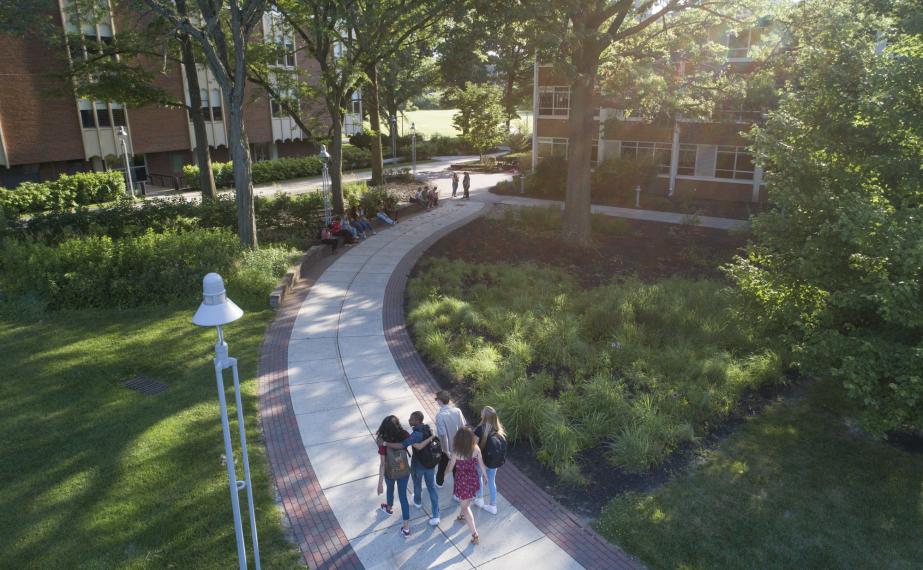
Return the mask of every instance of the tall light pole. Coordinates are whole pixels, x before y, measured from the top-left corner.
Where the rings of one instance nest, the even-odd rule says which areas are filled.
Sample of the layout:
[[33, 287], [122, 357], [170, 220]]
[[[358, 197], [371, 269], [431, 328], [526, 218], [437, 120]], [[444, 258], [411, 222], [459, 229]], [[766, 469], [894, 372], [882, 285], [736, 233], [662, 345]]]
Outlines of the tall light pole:
[[119, 138], [121, 143], [123, 153], [124, 167], [126, 178], [126, 182], [129, 193], [133, 199], [135, 196], [134, 187], [131, 172], [131, 168], [129, 155], [127, 147], [127, 142], [128, 134], [124, 126], [121, 126], [117, 132]]
[[412, 162], [413, 168], [412, 172], [414, 178], [417, 174], [416, 155], [416, 136], [415, 123], [412, 123], [410, 128], [412, 145]]
[[[247, 560], [238, 493], [244, 489], [247, 493], [255, 569], [260, 570], [260, 558], [252, 487], [247, 446], [237, 360], [228, 355], [228, 346], [224, 339], [222, 327], [240, 318], [244, 313], [234, 302], [227, 298], [223, 280], [217, 273], [208, 273], [203, 280], [203, 301], [193, 317], [192, 322], [199, 326], [216, 327], [218, 339], [215, 348], [214, 368], [218, 392], [225, 449], [225, 455], [240, 570], [247, 570]], [[232, 368], [244, 477], [243, 481], [237, 479], [228, 415], [223, 376], [223, 369]]]
[[397, 119], [395, 115], [391, 115], [389, 119], [391, 140], [392, 150], [392, 158], [396, 164], [397, 132]]
[[330, 155], [326, 148], [326, 145], [321, 145], [318, 157], [322, 163], [322, 192], [324, 211], [325, 225], [329, 226], [332, 220], [331, 215], [330, 192], [329, 169], [328, 162], [329, 164]]

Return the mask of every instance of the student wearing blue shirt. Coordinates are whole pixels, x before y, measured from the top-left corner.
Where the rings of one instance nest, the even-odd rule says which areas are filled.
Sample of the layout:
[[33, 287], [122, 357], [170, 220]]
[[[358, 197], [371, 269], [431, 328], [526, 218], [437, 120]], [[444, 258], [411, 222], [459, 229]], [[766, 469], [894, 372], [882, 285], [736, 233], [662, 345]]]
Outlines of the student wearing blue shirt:
[[419, 461], [418, 451], [428, 445], [432, 440], [434, 435], [430, 427], [423, 423], [424, 417], [422, 411], [415, 411], [410, 416], [409, 423], [412, 428], [411, 434], [402, 443], [386, 443], [387, 447], [398, 448], [406, 448], [413, 447], [414, 451], [411, 462], [411, 474], [413, 482], [414, 492], [413, 503], [416, 508], [422, 508], [422, 480], [425, 479], [428, 493], [430, 498], [432, 514], [429, 524], [434, 527], [440, 523], [440, 514], [439, 499], [435, 483], [436, 467], [427, 468]]

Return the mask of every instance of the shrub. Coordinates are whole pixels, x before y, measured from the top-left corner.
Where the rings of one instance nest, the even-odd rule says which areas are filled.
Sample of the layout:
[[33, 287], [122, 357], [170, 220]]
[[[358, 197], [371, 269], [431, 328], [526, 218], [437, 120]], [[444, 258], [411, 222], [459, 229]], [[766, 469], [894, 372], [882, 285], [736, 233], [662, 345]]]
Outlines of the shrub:
[[156, 304], [182, 298], [193, 298], [199, 294], [202, 276], [211, 271], [228, 273], [240, 249], [237, 237], [229, 231], [204, 229], [185, 232], [169, 232], [158, 234], [150, 230], [143, 235], [115, 241], [107, 236], [92, 236], [66, 240], [56, 247], [34, 242], [6, 240], [0, 253], [0, 282], [4, 291], [12, 297], [37, 297], [51, 309]]
[[528, 192], [537, 194], [547, 198], [552, 198], [563, 199], [566, 187], [567, 169], [567, 161], [562, 157], [554, 156], [543, 159], [539, 162], [534, 173], [528, 176], [526, 183]]
[[[294, 158], [283, 158], [254, 162], [252, 166], [252, 180], [254, 184], [260, 184], [299, 178], [318, 176], [322, 173], [322, 163], [317, 156], [306, 156]], [[371, 156], [368, 151], [349, 145], [343, 145], [343, 169], [365, 168], [371, 164]], [[212, 167], [216, 186], [224, 188], [233, 186], [233, 162], [212, 163]], [[198, 165], [184, 165], [183, 170], [183, 177], [184, 185], [196, 190], [200, 190], [198, 179]]]
[[245, 250], [236, 261], [236, 266], [227, 281], [227, 287], [235, 296], [244, 295], [265, 301], [266, 296], [278, 285], [280, 279], [300, 256], [300, 250], [283, 246], [265, 246], [255, 250]]
[[[363, 128], [362, 130], [352, 134], [349, 138], [349, 144], [355, 147], [366, 150], [370, 150], [373, 136], [370, 130]], [[382, 144], [386, 144], [385, 137], [379, 134]]]
[[115, 200], [124, 195], [125, 185], [123, 173], [116, 171], [106, 171], [104, 172], [86, 172], [69, 175], [63, 175], [53, 181], [37, 183], [33, 182], [24, 182], [14, 189], [0, 189], [0, 208], [9, 216], [15, 216], [22, 213], [36, 213], [48, 210], [57, 212], [69, 210], [81, 205], [95, 204]]
[[360, 204], [365, 210], [367, 217], [372, 218], [379, 212], [393, 212], [396, 208], [398, 202], [396, 196], [387, 188], [369, 188], [361, 195]]
[[352, 169], [369, 167], [371, 163], [371, 155], [370, 151], [355, 147], [351, 145], [343, 145], [342, 149], [343, 163], [343, 168], [347, 170]]
[[649, 189], [656, 179], [658, 168], [653, 159], [623, 159], [618, 157], [606, 160], [598, 165], [592, 177], [591, 184], [591, 191], [594, 198], [620, 198], [634, 202], [634, 194], [636, 186], [641, 186], [642, 191]]

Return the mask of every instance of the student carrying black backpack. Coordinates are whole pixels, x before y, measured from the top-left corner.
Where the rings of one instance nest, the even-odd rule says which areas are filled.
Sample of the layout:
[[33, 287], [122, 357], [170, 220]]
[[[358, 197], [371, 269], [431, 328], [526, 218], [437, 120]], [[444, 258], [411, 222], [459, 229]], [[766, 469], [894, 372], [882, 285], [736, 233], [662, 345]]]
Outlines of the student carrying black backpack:
[[[419, 461], [422, 466], [426, 469], [431, 469], [436, 467], [440, 462], [443, 452], [440, 441], [438, 437], [433, 437], [429, 444], [418, 450], [414, 450], [413, 461]], [[433, 435], [430, 426], [424, 424], [422, 428], [424, 438], [428, 438]]]
[[485, 501], [484, 496], [484, 487], [480, 491], [480, 495], [475, 504], [491, 514], [497, 514], [497, 499], [496, 476], [497, 470], [505, 463], [507, 451], [507, 440], [505, 431], [495, 409], [489, 405], [481, 410], [481, 422], [475, 430], [487, 470], [489, 498]]

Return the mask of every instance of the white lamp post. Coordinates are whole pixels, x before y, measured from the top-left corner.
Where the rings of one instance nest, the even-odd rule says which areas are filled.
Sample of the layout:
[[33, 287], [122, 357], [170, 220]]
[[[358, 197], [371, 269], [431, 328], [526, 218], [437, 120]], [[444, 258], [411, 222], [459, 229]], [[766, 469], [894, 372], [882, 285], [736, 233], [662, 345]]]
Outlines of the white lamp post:
[[135, 197], [134, 187], [131, 173], [131, 169], [129, 155], [127, 147], [127, 142], [128, 134], [124, 126], [121, 126], [117, 132], [119, 138], [122, 146], [125, 173], [127, 186], [131, 197]]
[[412, 123], [410, 129], [411, 133], [412, 147], [412, 162], [413, 168], [412, 173], [415, 178], [417, 174], [416, 157], [416, 138], [415, 123]]
[[[234, 302], [227, 298], [223, 280], [217, 273], [208, 273], [203, 280], [203, 301], [191, 321], [197, 326], [216, 326], [218, 338], [215, 348], [214, 364], [220, 407], [225, 449], [225, 454], [240, 569], [247, 570], [246, 546], [244, 540], [238, 492], [246, 488], [248, 503], [254, 561], [256, 570], [260, 570], [260, 558], [253, 495], [250, 472], [237, 362], [236, 358], [229, 357], [227, 344], [224, 340], [222, 326], [240, 318], [244, 313]], [[231, 367], [234, 385], [244, 476], [244, 481], [237, 480], [230, 430], [223, 377], [223, 371]]]
[[321, 145], [318, 156], [322, 163], [322, 192], [324, 211], [325, 225], [331, 225], [331, 218], [330, 191], [329, 169], [328, 165], [330, 157], [325, 145]]

